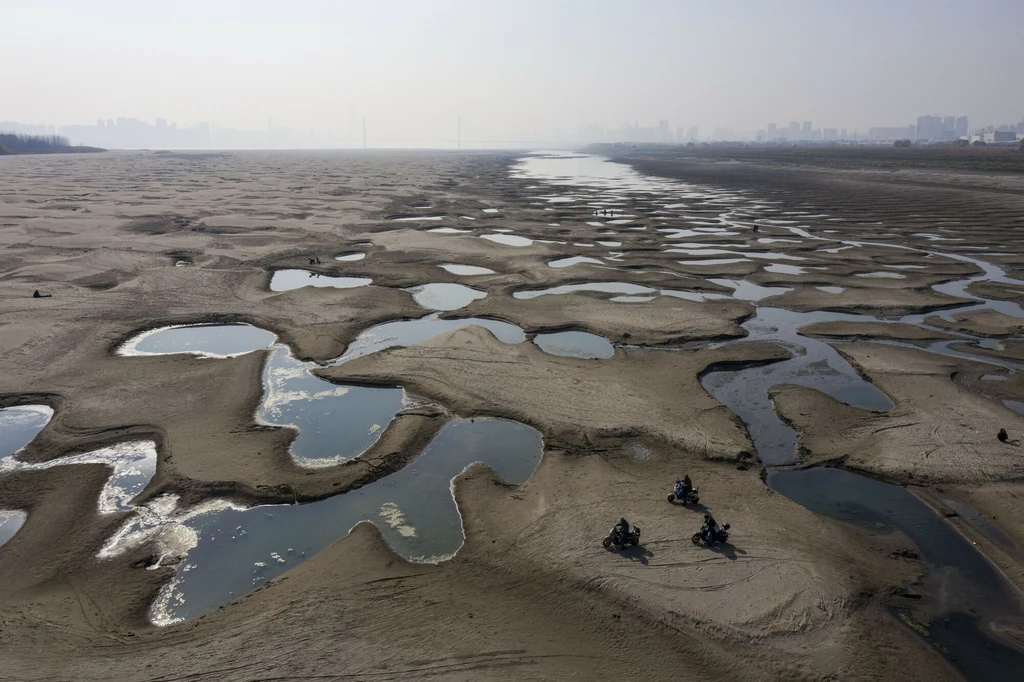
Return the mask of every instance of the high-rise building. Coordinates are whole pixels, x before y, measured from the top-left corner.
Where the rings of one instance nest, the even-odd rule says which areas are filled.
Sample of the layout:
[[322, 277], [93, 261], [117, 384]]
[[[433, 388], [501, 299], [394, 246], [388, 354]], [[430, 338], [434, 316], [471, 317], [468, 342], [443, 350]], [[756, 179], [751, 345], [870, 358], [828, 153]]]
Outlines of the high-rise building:
[[768, 123], [766, 135], [768, 141], [776, 140], [778, 137], [777, 123]]
[[670, 143], [672, 139], [671, 133], [669, 127], [669, 120], [660, 120], [655, 133], [655, 141], [661, 143]]
[[802, 125], [801, 135], [800, 139], [806, 141], [812, 139], [812, 121], [804, 121]]
[[967, 135], [967, 117], [946, 117], [926, 115], [918, 118], [916, 129], [916, 139], [929, 142], [951, 140]]
[[944, 117], [942, 125], [943, 137], [944, 140], [951, 140], [955, 138], [955, 124], [956, 118], [953, 116]]
[[789, 124], [787, 139], [791, 141], [798, 140], [800, 135], [800, 125], [798, 121], [791, 121]]
[[927, 142], [935, 141], [941, 139], [941, 117], [926, 115], [918, 117], [917, 124], [917, 132], [916, 139]]
[[699, 134], [699, 130], [698, 126], [691, 126], [687, 131], [687, 137], [690, 142], [694, 142], [698, 140]]
[[965, 116], [961, 116], [956, 119], [954, 130], [956, 138], [962, 138], [967, 136], [968, 132], [968, 118]]

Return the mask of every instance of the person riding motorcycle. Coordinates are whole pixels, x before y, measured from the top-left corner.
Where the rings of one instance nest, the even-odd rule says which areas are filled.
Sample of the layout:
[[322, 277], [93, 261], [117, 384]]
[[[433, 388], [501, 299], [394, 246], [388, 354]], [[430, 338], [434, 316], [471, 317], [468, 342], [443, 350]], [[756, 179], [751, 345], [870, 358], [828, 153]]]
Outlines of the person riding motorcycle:
[[719, 528], [718, 524], [710, 513], [704, 513], [704, 524], [708, 531], [708, 536], [707, 543], [710, 544], [717, 541]]
[[624, 542], [628, 536], [630, 528], [628, 521], [622, 516], [614, 528], [621, 543]]
[[688, 496], [693, 492], [693, 487], [692, 482], [690, 478], [687, 473], [681, 481], [676, 482], [681, 484], [683, 489], [683, 494], [684, 500]]

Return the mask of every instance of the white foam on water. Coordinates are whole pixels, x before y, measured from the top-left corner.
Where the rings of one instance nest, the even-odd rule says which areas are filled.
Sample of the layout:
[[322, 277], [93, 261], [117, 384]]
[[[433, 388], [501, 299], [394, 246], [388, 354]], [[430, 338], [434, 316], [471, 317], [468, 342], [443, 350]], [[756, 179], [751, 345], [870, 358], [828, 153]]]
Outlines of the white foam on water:
[[102, 464], [113, 467], [113, 471], [100, 493], [97, 503], [98, 512], [102, 515], [131, 509], [130, 500], [137, 496], [150, 481], [155, 472], [157, 455], [156, 444], [151, 441], [135, 441], [121, 443], [82, 454], [72, 455], [44, 462], [32, 463], [20, 461], [13, 455], [0, 459], [0, 474], [17, 471], [40, 471], [62, 466], [89, 464]]

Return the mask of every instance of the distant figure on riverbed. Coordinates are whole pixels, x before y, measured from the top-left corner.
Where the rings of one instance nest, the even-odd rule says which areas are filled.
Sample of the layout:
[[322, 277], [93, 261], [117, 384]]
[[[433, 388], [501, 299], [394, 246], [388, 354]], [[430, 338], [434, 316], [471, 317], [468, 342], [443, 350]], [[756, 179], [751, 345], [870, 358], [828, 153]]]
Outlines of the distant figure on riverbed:
[[1000, 429], [997, 435], [997, 438], [1000, 442], [1005, 443], [1008, 441], [1008, 432], [1004, 429]]
[[47, 298], [52, 297], [52, 294], [48, 294], [44, 295], [40, 294], [39, 290], [35, 290], [33, 294], [33, 298]]

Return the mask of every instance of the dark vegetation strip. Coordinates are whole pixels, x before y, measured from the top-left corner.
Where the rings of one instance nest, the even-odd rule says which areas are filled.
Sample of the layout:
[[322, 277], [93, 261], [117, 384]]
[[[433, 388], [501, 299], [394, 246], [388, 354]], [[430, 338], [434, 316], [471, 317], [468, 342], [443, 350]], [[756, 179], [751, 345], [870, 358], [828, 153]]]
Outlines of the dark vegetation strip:
[[48, 135], [42, 136], [6, 133], [0, 133], [0, 155], [25, 154], [101, 152], [106, 150], [100, 148], [81, 146], [72, 146], [66, 137], [55, 135]]

